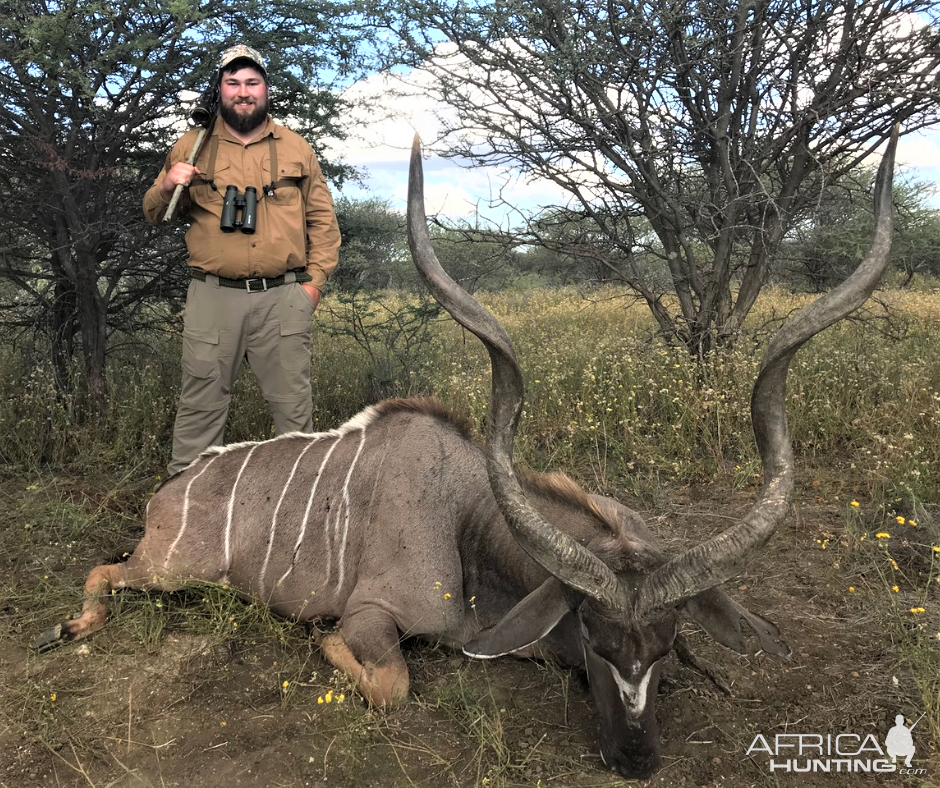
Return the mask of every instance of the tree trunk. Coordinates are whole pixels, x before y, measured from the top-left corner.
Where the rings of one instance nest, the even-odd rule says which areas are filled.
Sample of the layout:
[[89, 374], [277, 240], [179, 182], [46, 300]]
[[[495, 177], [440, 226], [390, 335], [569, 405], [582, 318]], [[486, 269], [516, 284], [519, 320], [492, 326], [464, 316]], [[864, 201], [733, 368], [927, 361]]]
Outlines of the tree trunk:
[[96, 418], [103, 415], [107, 406], [106, 357], [107, 336], [106, 329], [106, 310], [97, 285], [96, 262], [91, 255], [84, 255], [77, 260], [77, 288], [78, 314], [82, 345], [83, 366], [85, 373], [86, 384], [83, 392], [84, 396], [82, 415]]
[[55, 390], [61, 401], [72, 391], [71, 370], [71, 362], [74, 348], [73, 339], [77, 329], [76, 323], [77, 303], [75, 290], [71, 282], [60, 274], [55, 280], [53, 287], [53, 297], [47, 320], [47, 328], [50, 341], [50, 353]]

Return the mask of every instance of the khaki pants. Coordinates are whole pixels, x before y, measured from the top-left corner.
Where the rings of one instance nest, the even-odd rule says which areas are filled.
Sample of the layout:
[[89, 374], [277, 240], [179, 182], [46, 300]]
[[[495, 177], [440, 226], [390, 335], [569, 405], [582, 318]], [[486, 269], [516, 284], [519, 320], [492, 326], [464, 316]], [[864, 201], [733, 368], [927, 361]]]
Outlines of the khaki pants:
[[285, 285], [257, 292], [219, 286], [217, 277], [208, 274], [206, 281], [192, 280], [189, 286], [184, 316], [181, 395], [175, 423], [172, 459], [167, 471], [171, 476], [183, 470], [206, 448], [223, 443], [232, 387], [243, 360], [247, 360], [271, 409], [276, 435], [297, 431], [312, 432], [312, 408], [310, 378], [310, 339], [313, 304], [301, 284], [291, 281], [295, 274], [288, 272]]

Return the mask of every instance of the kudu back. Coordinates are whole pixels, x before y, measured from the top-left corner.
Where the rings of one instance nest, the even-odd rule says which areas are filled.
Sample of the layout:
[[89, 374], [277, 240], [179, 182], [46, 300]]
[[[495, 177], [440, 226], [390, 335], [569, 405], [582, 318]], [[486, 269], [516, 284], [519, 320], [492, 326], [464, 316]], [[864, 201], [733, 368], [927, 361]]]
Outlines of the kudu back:
[[600, 724], [600, 754], [606, 766], [625, 777], [648, 778], [659, 766], [659, 737], [654, 711], [661, 661], [675, 645], [679, 615], [691, 617], [724, 646], [746, 653], [745, 631], [756, 636], [760, 649], [784, 657], [790, 652], [772, 623], [742, 608], [718, 588], [751, 561], [786, 515], [793, 486], [793, 462], [784, 406], [786, 371], [796, 350], [816, 333], [853, 311], [871, 294], [886, 264], [891, 232], [891, 185], [897, 129], [880, 168], [876, 189], [877, 232], [870, 253], [847, 282], [788, 320], [771, 342], [753, 390], [752, 417], [764, 468], [764, 485], [750, 513], [723, 533], [670, 559], [636, 514], [613, 499], [588, 494], [562, 474], [538, 476], [520, 473], [512, 463], [512, 444], [522, 404], [523, 383], [510, 340], [495, 319], [443, 272], [431, 247], [424, 211], [420, 148], [416, 137], [410, 172], [408, 222], [412, 255], [429, 288], [455, 319], [480, 338], [491, 355], [493, 385], [485, 445], [476, 445], [466, 424], [435, 401], [391, 400], [369, 407], [335, 430], [210, 449], [160, 490], [147, 507], [144, 537], [126, 562], [94, 568], [87, 579], [82, 613], [42, 634], [32, 645], [41, 650], [87, 635], [105, 625], [109, 593], [123, 587], [173, 589], [191, 580], [223, 582], [297, 620], [338, 620], [338, 628], [319, 643], [326, 659], [346, 673], [372, 705], [389, 705], [407, 698], [409, 675], [398, 644], [403, 637], [422, 637], [480, 658], [533, 651], [586, 669]]

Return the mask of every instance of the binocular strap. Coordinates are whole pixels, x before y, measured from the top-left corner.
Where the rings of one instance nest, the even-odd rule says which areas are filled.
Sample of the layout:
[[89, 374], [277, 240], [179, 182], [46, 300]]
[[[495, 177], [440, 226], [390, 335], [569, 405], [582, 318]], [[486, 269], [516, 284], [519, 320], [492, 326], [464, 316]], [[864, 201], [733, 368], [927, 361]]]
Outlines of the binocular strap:
[[[215, 191], [219, 191], [214, 181], [214, 175], [219, 143], [219, 136], [213, 133], [210, 140], [207, 170], [202, 179]], [[262, 186], [262, 197], [272, 195], [276, 189], [286, 186], [299, 187], [299, 181], [303, 179], [283, 179], [273, 180], [270, 184]], [[270, 161], [270, 170], [273, 178], [278, 174], [276, 141], [272, 133], [268, 138]]]

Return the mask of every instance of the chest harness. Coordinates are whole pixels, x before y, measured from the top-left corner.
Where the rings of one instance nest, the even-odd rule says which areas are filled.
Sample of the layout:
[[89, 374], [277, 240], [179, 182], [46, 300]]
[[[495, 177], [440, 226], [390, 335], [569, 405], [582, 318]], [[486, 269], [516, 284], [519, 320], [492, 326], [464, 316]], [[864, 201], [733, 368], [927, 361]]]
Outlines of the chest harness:
[[[213, 191], [218, 192], [218, 188], [214, 181], [214, 175], [219, 143], [219, 135], [213, 134], [210, 139], [210, 143], [207, 172], [201, 177], [210, 187]], [[262, 186], [263, 197], [274, 196], [277, 188], [292, 187], [299, 188], [306, 175], [299, 178], [282, 178]], [[273, 134], [268, 134], [268, 142], [272, 179], [278, 172], [276, 142]]]

